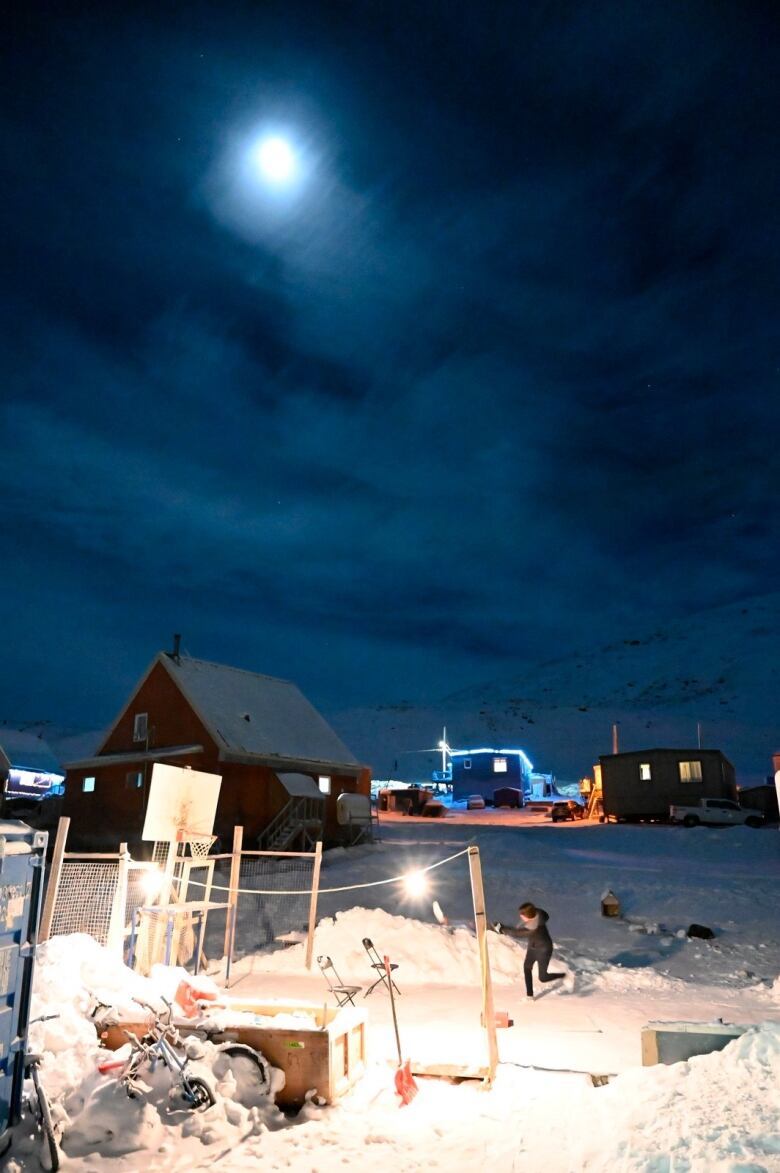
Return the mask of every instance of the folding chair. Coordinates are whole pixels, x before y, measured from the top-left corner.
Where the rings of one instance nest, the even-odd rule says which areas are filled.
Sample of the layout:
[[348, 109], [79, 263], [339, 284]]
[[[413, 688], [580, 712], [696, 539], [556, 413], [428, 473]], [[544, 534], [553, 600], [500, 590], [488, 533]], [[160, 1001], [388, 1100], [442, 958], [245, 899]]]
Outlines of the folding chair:
[[[380, 983], [384, 983], [390, 992], [390, 983], [392, 983], [392, 987], [400, 996], [400, 991], [392, 977], [388, 975], [383, 961], [370, 938], [364, 938], [362, 942], [365, 949], [368, 955], [370, 964], [378, 976], [371, 986], [365, 992], [364, 997], [367, 997]], [[394, 970], [398, 968], [397, 963], [390, 963], [390, 971]]]
[[317, 957], [317, 962], [330, 991], [336, 999], [339, 1008], [347, 1004], [354, 1005], [354, 996], [361, 990], [362, 986], [347, 985], [342, 982], [330, 956], [323, 955]]

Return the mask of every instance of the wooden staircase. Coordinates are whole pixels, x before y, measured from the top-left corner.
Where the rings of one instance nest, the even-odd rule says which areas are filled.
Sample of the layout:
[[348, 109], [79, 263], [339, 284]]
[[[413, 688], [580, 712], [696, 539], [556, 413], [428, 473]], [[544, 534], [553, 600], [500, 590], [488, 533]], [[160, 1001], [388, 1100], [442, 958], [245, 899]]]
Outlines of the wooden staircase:
[[313, 851], [318, 840], [322, 839], [324, 807], [324, 799], [297, 796], [289, 799], [287, 803], [258, 837], [258, 849], [262, 851], [285, 851], [294, 849], [302, 851]]
[[584, 814], [584, 819], [588, 820], [599, 819], [603, 814], [603, 797], [602, 790], [595, 787], [591, 790]]

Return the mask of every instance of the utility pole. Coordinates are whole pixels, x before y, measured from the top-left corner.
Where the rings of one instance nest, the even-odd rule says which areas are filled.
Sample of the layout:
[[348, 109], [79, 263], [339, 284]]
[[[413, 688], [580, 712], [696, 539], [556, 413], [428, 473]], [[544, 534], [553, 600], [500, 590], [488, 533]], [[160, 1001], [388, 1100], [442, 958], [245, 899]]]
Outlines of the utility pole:
[[701, 731], [701, 722], [697, 720], [697, 738], [698, 748], [700, 749], [702, 748]]

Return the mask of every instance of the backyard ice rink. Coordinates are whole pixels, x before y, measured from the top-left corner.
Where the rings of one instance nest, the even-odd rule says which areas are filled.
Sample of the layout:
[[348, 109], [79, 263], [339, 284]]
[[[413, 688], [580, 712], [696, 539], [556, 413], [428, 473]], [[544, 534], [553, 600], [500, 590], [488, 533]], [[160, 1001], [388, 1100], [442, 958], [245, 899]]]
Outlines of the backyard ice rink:
[[[249, 1109], [233, 1102], [228, 1081], [214, 1108], [202, 1115], [173, 1118], [165, 1110], [165, 1088], [156, 1086], [145, 1102], [130, 1101], [109, 1077], [96, 1075], [97, 1046], [85, 1012], [96, 989], [119, 1001], [153, 989], [83, 938], [59, 938], [42, 950], [34, 1014], [59, 1009], [61, 1018], [35, 1028], [34, 1044], [49, 1051], [43, 1077], [68, 1119], [65, 1167], [75, 1171], [268, 1168], [331, 1173], [345, 1168], [411, 1170], [423, 1168], [564, 1171], [586, 1169], [755, 1172], [780, 1169], [780, 936], [777, 893], [780, 876], [780, 835], [778, 831], [535, 823], [506, 825], [401, 819], [384, 820], [379, 844], [325, 853], [321, 889], [363, 884], [428, 866], [475, 843], [480, 847], [489, 920], [515, 924], [517, 904], [528, 898], [548, 910], [562, 982], [540, 987], [530, 1003], [521, 987], [524, 946], [503, 935], [489, 934], [495, 1008], [507, 1010], [515, 1025], [498, 1033], [500, 1063], [493, 1089], [426, 1078], [411, 1106], [400, 1108], [392, 1085], [396, 1055], [389, 1001], [382, 987], [358, 1001], [369, 1010], [369, 1066], [364, 1079], [334, 1108], [311, 1104], [290, 1120], [269, 1103]], [[437, 899], [453, 924], [473, 919], [467, 862], [462, 857], [429, 873], [429, 891], [413, 900], [398, 883], [321, 896], [315, 952], [331, 955], [343, 979], [366, 986], [373, 980], [361, 942], [366, 935], [398, 965], [398, 1012], [403, 1053], [423, 1062], [483, 1062], [477, 942], [468, 928], [449, 931], [435, 923], [430, 904]], [[648, 1021], [719, 1020], [757, 1026], [720, 1053], [668, 1067], [641, 1068], [640, 1030]], [[317, 968], [307, 974], [301, 946], [242, 958], [235, 967], [230, 994], [323, 1003], [327, 992]], [[615, 921], [601, 916], [600, 898], [608, 887], [618, 895], [623, 916]], [[709, 943], [684, 936], [691, 921], [711, 926], [717, 935]], [[35, 1151], [22, 1146], [8, 1168], [37, 1169]], [[608, 1085], [594, 1088], [589, 1074], [611, 1075]]]

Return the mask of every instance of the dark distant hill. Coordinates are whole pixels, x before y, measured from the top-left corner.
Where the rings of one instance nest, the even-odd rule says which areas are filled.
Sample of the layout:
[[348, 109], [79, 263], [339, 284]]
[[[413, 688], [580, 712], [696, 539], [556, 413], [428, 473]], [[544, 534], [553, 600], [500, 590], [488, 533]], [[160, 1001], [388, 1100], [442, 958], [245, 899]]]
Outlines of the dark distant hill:
[[666, 745], [695, 746], [700, 721], [703, 745], [722, 749], [735, 765], [741, 783], [761, 782], [771, 769], [771, 755], [780, 745], [780, 594], [775, 594], [702, 612], [691, 619], [662, 628], [626, 631], [623, 638], [605, 646], [589, 647], [585, 640], [578, 654], [523, 665], [509, 678], [459, 691], [431, 705], [402, 704], [345, 710], [328, 715], [354, 753], [373, 765], [374, 775], [425, 779], [440, 759], [435, 752], [418, 752], [436, 745], [445, 724], [451, 746], [492, 745], [525, 747], [537, 768], [571, 781], [588, 772], [600, 753], [610, 753], [612, 723], [618, 722], [621, 749]]

